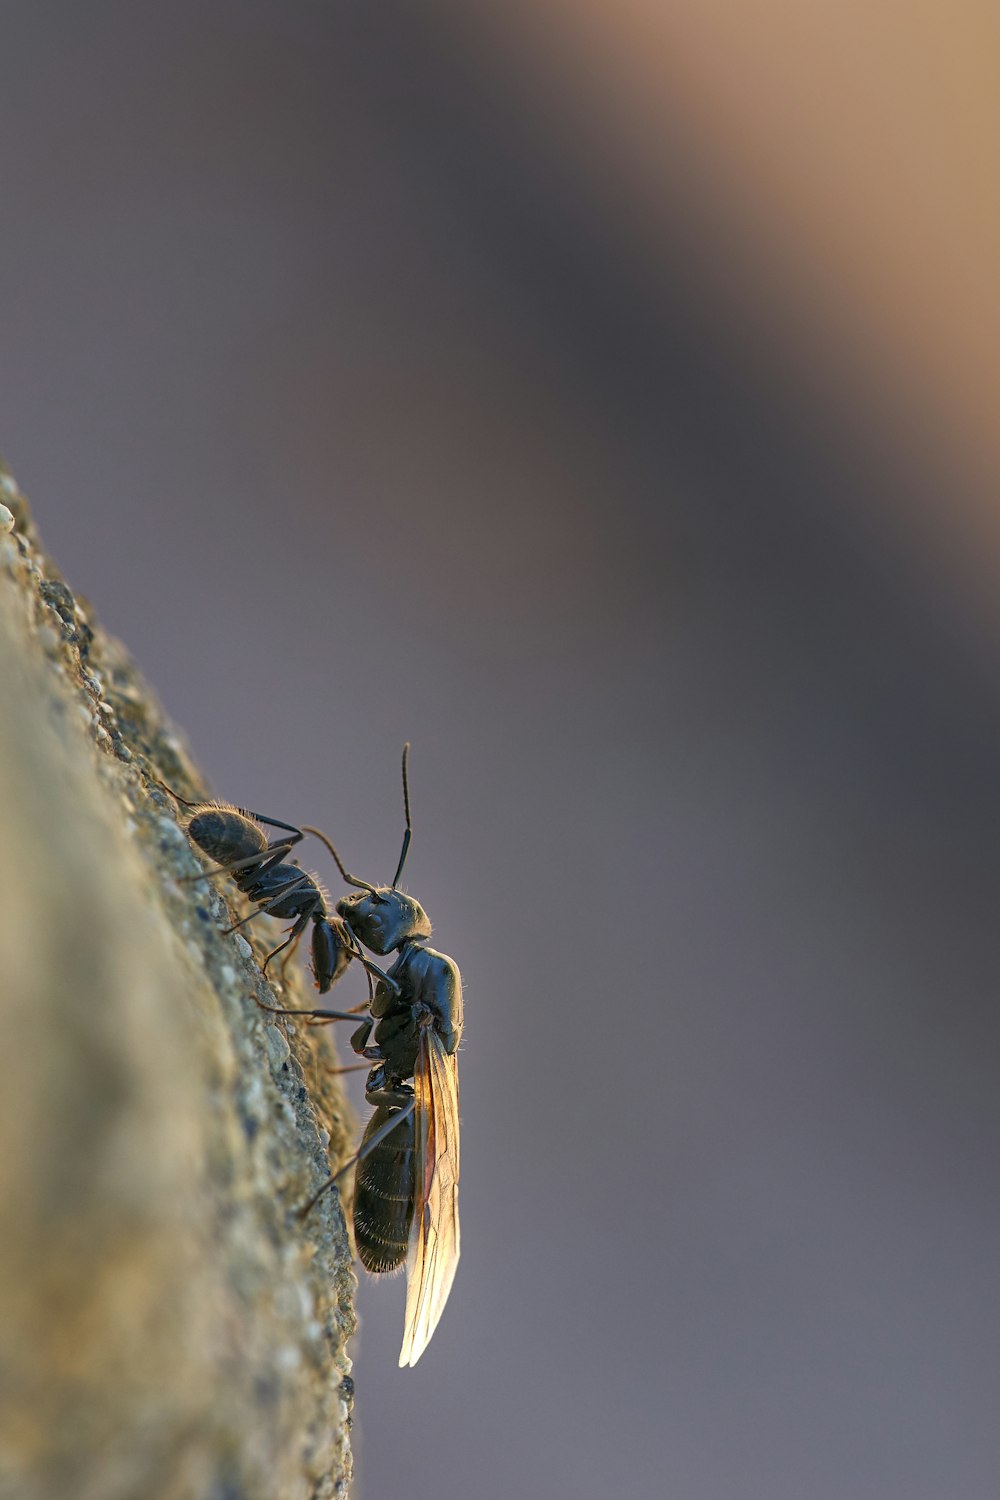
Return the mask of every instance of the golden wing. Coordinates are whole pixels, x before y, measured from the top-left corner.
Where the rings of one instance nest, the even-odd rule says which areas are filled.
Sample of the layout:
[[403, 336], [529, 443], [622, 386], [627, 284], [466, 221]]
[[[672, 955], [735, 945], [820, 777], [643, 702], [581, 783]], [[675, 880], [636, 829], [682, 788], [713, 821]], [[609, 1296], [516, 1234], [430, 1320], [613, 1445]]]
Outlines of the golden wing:
[[460, 1254], [460, 1234], [458, 1209], [459, 1149], [459, 1090], [457, 1058], [447, 1053], [429, 1015], [421, 1024], [419, 1050], [414, 1077], [415, 1097], [415, 1205], [407, 1259], [407, 1291], [404, 1338], [399, 1360], [400, 1367], [415, 1365], [431, 1338], [448, 1299]]

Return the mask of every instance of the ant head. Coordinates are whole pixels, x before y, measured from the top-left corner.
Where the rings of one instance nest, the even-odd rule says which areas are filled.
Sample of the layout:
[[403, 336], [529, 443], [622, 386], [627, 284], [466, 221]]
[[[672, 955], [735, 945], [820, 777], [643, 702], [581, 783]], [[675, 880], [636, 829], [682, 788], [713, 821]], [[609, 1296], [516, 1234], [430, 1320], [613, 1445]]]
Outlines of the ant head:
[[420, 904], [405, 893], [390, 887], [378, 887], [359, 891], [338, 900], [336, 909], [362, 944], [376, 954], [384, 955], [411, 939], [431, 936], [431, 924]]

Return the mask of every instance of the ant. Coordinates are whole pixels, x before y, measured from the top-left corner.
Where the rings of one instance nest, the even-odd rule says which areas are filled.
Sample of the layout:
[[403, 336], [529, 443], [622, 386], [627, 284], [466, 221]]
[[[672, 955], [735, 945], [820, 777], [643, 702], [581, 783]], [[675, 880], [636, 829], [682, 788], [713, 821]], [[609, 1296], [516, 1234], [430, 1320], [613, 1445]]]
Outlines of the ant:
[[[398, 954], [388, 973], [382, 975], [369, 1003], [370, 1013], [351, 1037], [352, 1051], [372, 1064], [364, 1096], [374, 1109], [357, 1154], [327, 1180], [302, 1211], [303, 1217], [350, 1166], [357, 1163], [353, 1227], [359, 1257], [369, 1272], [386, 1272], [407, 1263], [407, 1300], [400, 1366], [415, 1364], [435, 1330], [451, 1288], [460, 1252], [457, 1188], [459, 1173], [459, 1087], [456, 1055], [463, 1028], [462, 978], [454, 960], [430, 947], [431, 924], [421, 904], [398, 889], [412, 835], [407, 768], [410, 743], [403, 749], [402, 772], [406, 825], [399, 862], [391, 886], [376, 886], [349, 874], [329, 840], [318, 829], [304, 828], [325, 843], [346, 883], [357, 889], [335, 904], [351, 938], [377, 955]], [[357, 1019], [346, 1011], [278, 1011], [322, 1020]]]
[[[187, 834], [203, 853], [216, 862], [220, 869], [189, 878], [195, 881], [211, 879], [220, 874], [230, 875], [237, 886], [258, 908], [223, 931], [233, 933], [262, 913], [294, 922], [286, 937], [267, 954], [261, 966], [265, 976], [271, 959], [288, 949], [283, 968], [306, 928], [312, 920], [311, 948], [314, 976], [319, 993], [326, 993], [343, 975], [353, 957], [359, 959], [367, 971], [371, 995], [371, 973], [386, 979], [383, 971], [367, 959], [346, 923], [339, 917], [331, 917], [322, 888], [315, 877], [284, 858], [309, 830], [228, 804], [190, 802], [156, 777], [159, 786], [192, 812], [186, 823]], [[283, 831], [285, 835], [270, 842], [261, 824]]]

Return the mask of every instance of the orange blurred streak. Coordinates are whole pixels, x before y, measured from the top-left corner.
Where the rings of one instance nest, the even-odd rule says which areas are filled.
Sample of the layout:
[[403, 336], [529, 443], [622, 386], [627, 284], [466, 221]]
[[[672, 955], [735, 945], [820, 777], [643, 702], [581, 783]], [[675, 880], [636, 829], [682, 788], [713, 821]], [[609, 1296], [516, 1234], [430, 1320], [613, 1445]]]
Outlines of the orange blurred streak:
[[994, 4], [819, 3], [815, 0], [700, 0], [677, 4], [662, 0], [551, 0], [542, 8], [517, 3], [476, 13], [478, 26], [489, 25], [493, 47], [537, 97], [556, 130], [572, 129], [575, 150], [605, 179], [651, 267], [675, 226], [678, 182], [691, 197], [693, 226], [709, 280], [765, 306], [786, 339], [858, 398], [859, 379], [880, 397], [895, 446], [916, 466], [929, 457], [957, 480], [923, 516], [908, 515], [926, 542], [945, 549], [963, 574], [972, 568], [992, 600], [1000, 574], [1000, 423], [997, 419], [998, 273], [1000, 242], [997, 141], [1000, 136], [1000, 10]]

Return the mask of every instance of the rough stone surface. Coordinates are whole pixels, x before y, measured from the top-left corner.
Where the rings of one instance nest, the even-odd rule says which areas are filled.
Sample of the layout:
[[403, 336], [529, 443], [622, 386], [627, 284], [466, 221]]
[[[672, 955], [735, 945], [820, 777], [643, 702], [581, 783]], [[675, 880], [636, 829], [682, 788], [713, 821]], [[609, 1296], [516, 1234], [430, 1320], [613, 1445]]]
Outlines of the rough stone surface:
[[178, 823], [176, 804], [147, 778], [161, 777], [189, 799], [205, 796], [183, 744], [120, 645], [105, 635], [41, 550], [23, 495], [0, 464], [0, 499], [13, 521], [0, 531], [0, 811], [6, 875], [0, 913], [0, 992], [5, 1074], [0, 1096], [0, 1497], [31, 1500], [288, 1500], [345, 1495], [350, 1474], [348, 1338], [355, 1327], [350, 1251], [338, 1194], [330, 1191], [304, 1223], [297, 1211], [328, 1173], [327, 1132], [334, 1158], [350, 1154], [355, 1128], [330, 1077], [325, 1032], [267, 1014], [254, 1001], [304, 1007], [312, 994], [293, 961], [282, 989], [263, 981], [257, 963], [275, 929], [265, 917], [243, 930], [252, 943], [220, 931], [245, 905], [230, 881], [186, 882], [203, 867]]

